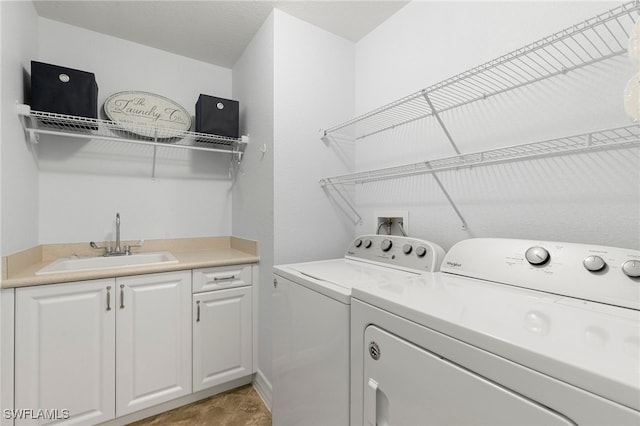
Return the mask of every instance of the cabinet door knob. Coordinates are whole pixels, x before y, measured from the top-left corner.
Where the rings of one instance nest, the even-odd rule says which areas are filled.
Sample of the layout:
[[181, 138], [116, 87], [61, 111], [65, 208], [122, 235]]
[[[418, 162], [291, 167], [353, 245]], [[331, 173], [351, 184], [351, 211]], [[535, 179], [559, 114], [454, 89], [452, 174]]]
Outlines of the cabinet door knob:
[[124, 309], [125, 305], [124, 304], [124, 285], [120, 285], [120, 309]]
[[273, 287], [276, 288], [277, 288], [278, 284], [278, 282], [276, 278], [274, 278], [273, 281]]
[[109, 311], [111, 311], [111, 293], [110, 295], [111, 286], [107, 286], [107, 306], [106, 310]]

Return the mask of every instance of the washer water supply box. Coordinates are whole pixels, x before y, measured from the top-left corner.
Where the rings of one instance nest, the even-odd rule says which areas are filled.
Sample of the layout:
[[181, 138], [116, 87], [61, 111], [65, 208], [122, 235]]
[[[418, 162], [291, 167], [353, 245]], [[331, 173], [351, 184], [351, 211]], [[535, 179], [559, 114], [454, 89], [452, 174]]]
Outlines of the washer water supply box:
[[98, 92], [98, 86], [93, 73], [35, 61], [31, 61], [31, 110], [39, 111], [98, 119], [98, 108], [97, 104]]
[[239, 138], [239, 103], [238, 101], [200, 94], [196, 106], [196, 132], [235, 138]]

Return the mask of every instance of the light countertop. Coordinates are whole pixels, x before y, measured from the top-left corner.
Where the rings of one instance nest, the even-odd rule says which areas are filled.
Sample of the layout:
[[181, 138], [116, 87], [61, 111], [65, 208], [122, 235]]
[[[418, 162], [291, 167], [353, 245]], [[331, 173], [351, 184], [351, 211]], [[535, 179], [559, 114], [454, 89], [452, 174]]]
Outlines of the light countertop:
[[[9, 288], [49, 284], [105, 278], [221, 266], [254, 263], [259, 261], [257, 241], [234, 237], [206, 237], [202, 238], [187, 238], [146, 241], [143, 247], [132, 249], [133, 253], [169, 251], [178, 259], [178, 263], [170, 263], [150, 265], [140, 265], [85, 271], [55, 273], [44, 275], [34, 275], [37, 271], [58, 259], [73, 256], [100, 256], [102, 252], [90, 248], [88, 243], [55, 244], [39, 246], [2, 258], [3, 266], [2, 288]], [[137, 243], [134, 241], [123, 241], [121, 245]], [[109, 245], [108, 241], [97, 245]]]

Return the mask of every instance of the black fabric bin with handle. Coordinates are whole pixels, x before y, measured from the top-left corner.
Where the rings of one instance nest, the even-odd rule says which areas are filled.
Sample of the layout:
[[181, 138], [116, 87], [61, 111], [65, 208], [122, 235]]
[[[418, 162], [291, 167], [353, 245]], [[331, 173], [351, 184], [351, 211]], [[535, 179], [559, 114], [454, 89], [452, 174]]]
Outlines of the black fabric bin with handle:
[[196, 132], [235, 138], [239, 138], [239, 103], [238, 101], [200, 94], [196, 106]]
[[98, 119], [98, 109], [97, 105], [98, 87], [93, 73], [59, 66], [40, 62], [31, 61], [31, 110]]

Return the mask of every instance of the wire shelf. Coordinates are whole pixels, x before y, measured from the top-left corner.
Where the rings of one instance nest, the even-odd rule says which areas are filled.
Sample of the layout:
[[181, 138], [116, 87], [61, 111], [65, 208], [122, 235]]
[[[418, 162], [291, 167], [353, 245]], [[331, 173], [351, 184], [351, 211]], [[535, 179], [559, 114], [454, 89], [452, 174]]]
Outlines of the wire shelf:
[[360, 139], [431, 116], [559, 75], [626, 53], [629, 35], [625, 25], [633, 24], [640, 14], [640, 0], [634, 0], [509, 53], [360, 116], [325, 130], [325, 135], [338, 132], [355, 135], [355, 139]]
[[621, 127], [544, 141], [511, 146], [497, 149], [466, 154], [428, 161], [331, 177], [321, 179], [320, 184], [324, 186], [329, 185], [361, 183], [438, 172], [524, 160], [606, 150], [627, 148], [640, 145], [640, 126], [635, 125]]
[[231, 154], [236, 156], [240, 159], [248, 142], [248, 137], [234, 138], [208, 134], [170, 129], [161, 127], [123, 123], [119, 123], [112, 121], [38, 111], [31, 111], [28, 105], [18, 105], [18, 114], [24, 117], [23, 123], [24, 129], [31, 137], [32, 142], [38, 142], [38, 135], [44, 134], [78, 138], [115, 141], [139, 144], [189, 149]]

